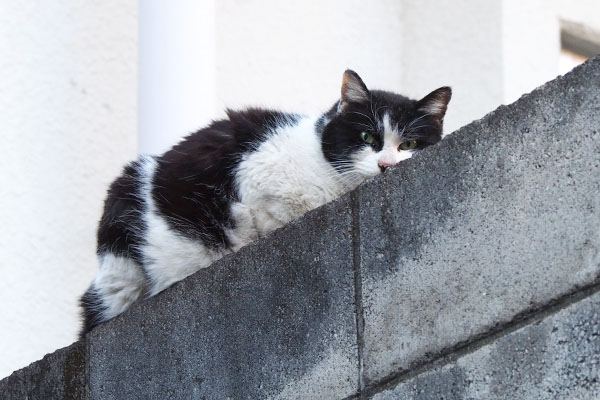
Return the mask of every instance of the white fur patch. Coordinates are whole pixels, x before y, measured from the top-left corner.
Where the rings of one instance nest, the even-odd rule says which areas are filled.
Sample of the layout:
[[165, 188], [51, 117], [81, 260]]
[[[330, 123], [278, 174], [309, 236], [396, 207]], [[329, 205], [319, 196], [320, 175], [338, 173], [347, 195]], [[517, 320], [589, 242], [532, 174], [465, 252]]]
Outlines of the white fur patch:
[[231, 229], [226, 232], [232, 251], [236, 251], [247, 244], [259, 238], [259, 236], [251, 209], [247, 206], [238, 202], [231, 205], [230, 209], [231, 217], [235, 224], [235, 228]]
[[102, 310], [102, 322], [111, 318], [123, 312], [139, 299], [144, 292], [146, 283], [146, 279], [139, 264], [128, 258], [107, 253], [99, 256], [99, 269], [92, 285], [92, 290], [96, 291], [100, 296], [106, 309]]
[[213, 262], [223, 256], [225, 252], [217, 252], [206, 247], [198, 241], [187, 238], [172, 230], [162, 216], [158, 215], [152, 195], [152, 179], [157, 163], [153, 157], [143, 157], [141, 161], [144, 173], [143, 183], [141, 191], [146, 207], [146, 211], [143, 215], [146, 226], [145, 244], [141, 246], [145, 270], [151, 281], [151, 286], [149, 292], [150, 296], [154, 295], [176, 282], [181, 280], [199, 270], [208, 266]]
[[389, 114], [384, 114], [383, 122], [384, 132], [384, 144], [383, 148], [379, 153], [380, 155], [377, 163], [387, 166], [395, 165], [399, 162], [406, 160], [412, 157], [413, 151], [411, 150], [399, 150], [398, 148], [401, 143], [401, 136], [397, 126], [392, 126], [390, 122]]
[[399, 132], [396, 126], [392, 126], [390, 120], [389, 114], [385, 113], [383, 117], [382, 122], [383, 129], [384, 133], [384, 149], [397, 148], [400, 143]]
[[255, 231], [258, 236], [262, 236], [309, 211], [334, 199], [360, 183], [364, 178], [340, 175], [324, 157], [319, 137], [315, 133], [315, 125], [317, 118], [304, 117], [294, 126], [287, 125], [274, 130], [268, 140], [261, 143], [257, 150], [244, 156], [236, 171], [236, 185], [243, 206], [248, 214], [232, 234], [238, 237], [244, 236], [243, 232]]
[[361, 174], [366, 176], [364, 177], [372, 177], [378, 175], [381, 171], [378, 165], [378, 161], [380, 154], [374, 151], [372, 147], [366, 146], [359, 151], [355, 152], [352, 156], [354, 167]]

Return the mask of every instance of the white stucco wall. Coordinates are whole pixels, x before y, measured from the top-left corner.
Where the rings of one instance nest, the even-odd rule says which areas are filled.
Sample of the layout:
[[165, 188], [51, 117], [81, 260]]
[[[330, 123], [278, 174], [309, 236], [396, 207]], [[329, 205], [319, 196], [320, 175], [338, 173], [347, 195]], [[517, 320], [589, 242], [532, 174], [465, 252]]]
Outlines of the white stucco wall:
[[215, 115], [216, 82], [215, 37], [215, 0], [185, 1], [144, 0], [139, 2], [139, 125], [139, 136], [138, 151], [143, 154], [160, 154], [167, 150], [183, 136], [195, 131], [201, 126], [207, 124]]
[[347, 68], [355, 69], [370, 88], [378, 88], [401, 91], [401, 71], [403, 67], [401, 2], [394, 0], [381, 0], [367, 2], [356, 0], [285, 2], [274, 0], [218, 0], [217, 5], [217, 109], [250, 105], [259, 105], [306, 113], [325, 112], [338, 99], [343, 71]]
[[96, 268], [95, 251], [95, 231], [107, 185], [119, 171], [124, 161], [136, 155], [136, 106], [137, 4], [115, 0], [98, 2], [59, 0], [50, 2], [10, 0], [1, 0], [0, 5], [0, 187], [0, 377], [74, 341], [78, 327], [77, 297], [85, 290]]
[[440, 86], [448, 85], [453, 88], [453, 95], [445, 120], [445, 131], [450, 132], [495, 108], [502, 100], [503, 91], [502, 70], [502, 1], [461, 0], [404, 0], [403, 20], [404, 62], [402, 80], [404, 92], [412, 97], [419, 97]]
[[597, 0], [551, 0], [556, 8], [560, 18], [574, 22], [580, 23], [596, 31], [600, 31], [600, 2]]
[[504, 0], [502, 12], [502, 59], [503, 103], [510, 103], [518, 99], [523, 93], [527, 93], [546, 82], [556, 77], [559, 73], [560, 37], [560, 27], [555, 2], [546, 0]]

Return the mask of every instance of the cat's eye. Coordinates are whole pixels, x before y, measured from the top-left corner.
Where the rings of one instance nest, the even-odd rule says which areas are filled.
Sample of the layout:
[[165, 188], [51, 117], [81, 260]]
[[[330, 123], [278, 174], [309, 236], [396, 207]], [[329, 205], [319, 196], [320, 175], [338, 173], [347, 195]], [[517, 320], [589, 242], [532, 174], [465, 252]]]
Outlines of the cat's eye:
[[416, 148], [418, 144], [416, 140], [410, 140], [400, 144], [398, 148], [399, 151], [404, 150], [412, 150]]
[[374, 135], [368, 132], [363, 131], [362, 133], [361, 131], [361, 137], [362, 141], [368, 144], [372, 144], [375, 143], [376, 139]]

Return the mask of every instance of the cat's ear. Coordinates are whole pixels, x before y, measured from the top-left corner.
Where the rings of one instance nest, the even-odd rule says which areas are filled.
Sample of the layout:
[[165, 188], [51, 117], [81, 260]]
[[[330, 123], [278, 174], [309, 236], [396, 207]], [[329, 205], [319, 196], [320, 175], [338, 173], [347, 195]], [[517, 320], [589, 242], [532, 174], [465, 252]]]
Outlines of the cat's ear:
[[445, 114], [447, 110], [447, 106], [452, 96], [452, 91], [450, 87], [442, 87], [435, 90], [417, 102], [417, 110], [429, 115], [442, 126]]
[[357, 73], [349, 69], [344, 72], [341, 93], [341, 99], [339, 105], [339, 111], [342, 112], [346, 110], [350, 103], [366, 103], [369, 99], [369, 92], [365, 84]]

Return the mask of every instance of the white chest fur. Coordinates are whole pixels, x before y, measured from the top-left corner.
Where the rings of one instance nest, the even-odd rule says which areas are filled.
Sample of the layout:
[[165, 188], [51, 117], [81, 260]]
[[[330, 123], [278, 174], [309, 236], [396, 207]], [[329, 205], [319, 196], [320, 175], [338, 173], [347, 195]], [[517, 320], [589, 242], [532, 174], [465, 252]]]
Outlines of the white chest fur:
[[240, 202], [232, 206], [232, 215], [245, 214], [245, 226], [238, 225], [237, 230], [245, 230], [248, 235], [253, 230], [248, 224], [253, 225], [256, 236], [262, 236], [310, 210], [328, 202], [350, 189], [342, 183], [337, 172], [327, 161], [322, 153], [320, 139], [315, 131], [316, 118], [304, 117], [296, 125], [281, 127], [271, 133], [269, 139], [265, 141], [253, 152], [244, 157], [238, 167], [236, 177], [236, 185], [240, 198]]

